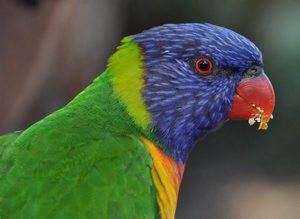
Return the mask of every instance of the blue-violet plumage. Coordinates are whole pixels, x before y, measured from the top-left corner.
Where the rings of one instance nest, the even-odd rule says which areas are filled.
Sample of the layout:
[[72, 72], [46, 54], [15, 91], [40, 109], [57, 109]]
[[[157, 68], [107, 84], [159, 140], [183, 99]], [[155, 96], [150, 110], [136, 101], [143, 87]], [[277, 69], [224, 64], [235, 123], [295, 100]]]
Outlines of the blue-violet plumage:
[[[233, 95], [239, 82], [242, 78], [245, 71], [253, 65], [262, 65], [262, 55], [258, 48], [250, 41], [244, 37], [228, 29], [209, 24], [170, 24], [154, 28], [134, 36], [135, 41], [140, 45], [144, 52], [145, 82], [145, 87], [142, 91], [148, 111], [151, 113], [155, 136], [166, 152], [179, 163], [185, 163], [191, 150], [197, 139], [203, 136], [223, 123], [227, 118], [227, 114], [231, 108]], [[210, 58], [214, 64], [213, 74], [207, 76], [203, 76], [196, 72], [194, 66], [195, 60], [202, 56]]]

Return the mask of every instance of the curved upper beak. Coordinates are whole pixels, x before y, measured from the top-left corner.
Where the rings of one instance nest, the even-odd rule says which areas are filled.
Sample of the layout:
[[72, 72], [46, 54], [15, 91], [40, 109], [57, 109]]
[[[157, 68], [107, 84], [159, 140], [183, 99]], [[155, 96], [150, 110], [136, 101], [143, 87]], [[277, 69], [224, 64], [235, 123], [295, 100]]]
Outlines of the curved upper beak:
[[271, 82], [263, 71], [260, 75], [253, 78], [242, 79], [237, 88], [235, 94], [233, 98], [233, 103], [231, 111], [227, 114], [229, 119], [238, 120], [249, 120], [250, 126], [256, 122], [254, 121], [260, 122], [259, 129], [267, 129], [267, 122], [273, 117], [272, 114], [274, 110], [275, 102], [275, 96], [273, 88]]

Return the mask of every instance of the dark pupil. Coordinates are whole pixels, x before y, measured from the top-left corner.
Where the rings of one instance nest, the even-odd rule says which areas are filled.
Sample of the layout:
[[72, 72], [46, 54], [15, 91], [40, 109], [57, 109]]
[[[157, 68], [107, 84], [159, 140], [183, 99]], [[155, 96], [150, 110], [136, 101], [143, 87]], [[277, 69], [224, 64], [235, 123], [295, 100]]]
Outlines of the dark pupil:
[[203, 60], [199, 62], [198, 65], [199, 69], [203, 70], [201, 71], [205, 71], [209, 70], [210, 66], [209, 62], [207, 60]]

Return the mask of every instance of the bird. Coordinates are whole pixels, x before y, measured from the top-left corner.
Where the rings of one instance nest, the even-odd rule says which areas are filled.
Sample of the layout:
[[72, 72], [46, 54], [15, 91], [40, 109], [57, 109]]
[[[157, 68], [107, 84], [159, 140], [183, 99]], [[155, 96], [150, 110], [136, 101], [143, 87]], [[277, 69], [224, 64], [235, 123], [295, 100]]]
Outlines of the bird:
[[248, 120], [251, 126], [257, 121], [260, 129], [266, 129], [275, 107], [275, 95], [273, 87], [264, 70], [262, 54], [256, 45], [243, 36], [227, 28], [207, 23], [180, 23], [157, 26], [137, 34], [124, 37], [116, 51], [109, 59], [106, 70], [64, 107], [49, 115], [24, 130], [6, 134], [0, 137], [0, 218], [66, 218], [137, 219], [174, 219], [180, 186], [188, 158], [197, 140], [216, 130], [229, 120]]

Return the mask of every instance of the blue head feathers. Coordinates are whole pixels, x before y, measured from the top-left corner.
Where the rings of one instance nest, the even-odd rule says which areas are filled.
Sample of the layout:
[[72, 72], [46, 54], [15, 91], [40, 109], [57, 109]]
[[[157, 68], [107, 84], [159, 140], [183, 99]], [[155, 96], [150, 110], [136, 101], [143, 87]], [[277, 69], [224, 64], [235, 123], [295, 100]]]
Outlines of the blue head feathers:
[[[136, 42], [140, 45], [144, 52], [145, 56], [144, 64], [145, 68], [145, 78], [146, 86], [142, 92], [148, 109], [152, 117], [152, 124], [155, 136], [164, 150], [178, 162], [185, 162], [191, 150], [197, 139], [203, 136], [220, 125], [227, 118], [227, 114], [231, 108], [232, 104], [232, 100], [235, 90], [245, 71], [253, 65], [262, 65], [262, 56], [260, 51], [252, 42], [240, 35], [228, 29], [208, 24], [169, 24], [153, 28], [149, 30], [133, 36]], [[213, 70], [211, 74], [205, 76], [198, 73], [195, 69], [195, 62], [200, 57], [206, 57], [213, 61]]]

